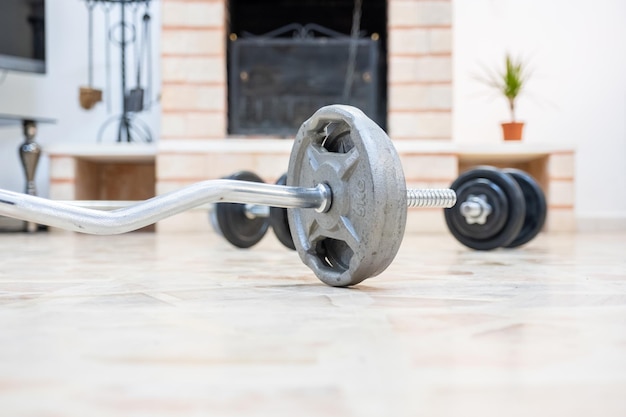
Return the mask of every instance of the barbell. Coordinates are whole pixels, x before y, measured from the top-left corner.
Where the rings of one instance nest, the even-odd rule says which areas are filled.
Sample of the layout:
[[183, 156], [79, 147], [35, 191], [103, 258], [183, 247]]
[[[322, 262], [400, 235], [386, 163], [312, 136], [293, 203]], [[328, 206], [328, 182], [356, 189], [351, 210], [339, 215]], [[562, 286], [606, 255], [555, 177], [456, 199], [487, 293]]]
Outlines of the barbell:
[[387, 134], [361, 111], [353, 107], [342, 105], [322, 107], [302, 125], [296, 136], [289, 163], [286, 185], [279, 185], [222, 179], [203, 181], [117, 210], [101, 211], [0, 189], [0, 214], [19, 219], [77, 232], [93, 234], [120, 234], [141, 228], [168, 217], [207, 203], [227, 202], [287, 208], [289, 224], [296, 249], [301, 259], [321, 281], [332, 286], [350, 286], [381, 273], [389, 266], [397, 253], [404, 234], [408, 207], [431, 207], [448, 208], [454, 206], [457, 194], [451, 189], [407, 189], [399, 156]]

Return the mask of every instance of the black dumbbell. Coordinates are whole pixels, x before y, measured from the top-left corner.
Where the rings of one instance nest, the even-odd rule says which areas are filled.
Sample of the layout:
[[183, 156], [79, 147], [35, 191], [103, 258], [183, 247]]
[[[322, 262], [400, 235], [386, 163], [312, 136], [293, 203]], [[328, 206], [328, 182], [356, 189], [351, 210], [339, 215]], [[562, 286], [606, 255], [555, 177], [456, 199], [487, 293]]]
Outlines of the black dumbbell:
[[[239, 248], [249, 248], [257, 244], [265, 235], [270, 225], [281, 243], [289, 249], [295, 250], [295, 248], [287, 219], [286, 209], [282, 208], [248, 204], [232, 203], [216, 203], [211, 216], [211, 222], [216, 230], [231, 244]], [[241, 171], [224, 178], [226, 179], [257, 182], [264, 182], [259, 176], [249, 171]], [[286, 185], [286, 173], [276, 183], [280, 185]]]
[[532, 240], [541, 230], [545, 222], [547, 211], [546, 199], [542, 190], [534, 178], [524, 171], [516, 169], [499, 169], [487, 166], [481, 166], [464, 173], [452, 183], [451, 188], [457, 192], [457, 203], [454, 207], [444, 210], [446, 222], [450, 231], [459, 242], [470, 248], [478, 250], [490, 250], [502, 247], [511, 248], [520, 246]]

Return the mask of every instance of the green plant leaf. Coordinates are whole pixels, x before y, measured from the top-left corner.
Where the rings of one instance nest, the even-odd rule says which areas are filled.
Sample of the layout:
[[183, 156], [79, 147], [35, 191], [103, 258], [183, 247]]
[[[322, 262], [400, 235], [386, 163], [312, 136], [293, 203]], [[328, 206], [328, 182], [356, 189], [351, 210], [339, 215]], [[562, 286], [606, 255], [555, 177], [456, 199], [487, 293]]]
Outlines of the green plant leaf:
[[506, 98], [510, 108], [512, 121], [515, 121], [515, 110], [516, 100], [525, 88], [529, 75], [529, 73], [524, 62], [520, 59], [516, 59], [507, 53], [505, 59], [505, 66], [504, 71], [497, 72], [485, 70], [486, 77], [476, 77], [483, 83], [499, 91]]

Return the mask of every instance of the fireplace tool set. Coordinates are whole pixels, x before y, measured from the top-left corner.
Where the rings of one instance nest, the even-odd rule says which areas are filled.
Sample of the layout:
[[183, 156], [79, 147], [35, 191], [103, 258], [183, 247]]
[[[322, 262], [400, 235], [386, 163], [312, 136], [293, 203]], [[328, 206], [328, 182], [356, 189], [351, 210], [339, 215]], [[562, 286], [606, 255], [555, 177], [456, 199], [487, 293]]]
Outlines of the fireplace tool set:
[[[94, 87], [93, 75], [94, 71], [94, 12], [101, 10], [104, 15], [105, 39], [106, 97], [107, 111], [111, 113], [111, 44], [119, 47], [120, 57], [121, 113], [110, 117], [103, 123], [98, 134], [98, 141], [101, 141], [104, 132], [113, 122], [118, 122], [117, 142], [153, 141], [150, 128], [136, 116], [143, 111], [150, 110], [152, 102], [152, 60], [150, 0], [84, 0], [87, 8], [88, 18], [88, 85], [80, 87], [79, 96], [80, 106], [86, 110], [90, 110], [103, 99], [103, 91]], [[129, 63], [128, 50], [132, 46], [134, 62]], [[112, 23], [112, 13], [119, 13], [119, 21]], [[134, 86], [129, 86], [128, 78], [130, 74], [134, 75]], [[129, 75], [128, 66], [134, 67]]]

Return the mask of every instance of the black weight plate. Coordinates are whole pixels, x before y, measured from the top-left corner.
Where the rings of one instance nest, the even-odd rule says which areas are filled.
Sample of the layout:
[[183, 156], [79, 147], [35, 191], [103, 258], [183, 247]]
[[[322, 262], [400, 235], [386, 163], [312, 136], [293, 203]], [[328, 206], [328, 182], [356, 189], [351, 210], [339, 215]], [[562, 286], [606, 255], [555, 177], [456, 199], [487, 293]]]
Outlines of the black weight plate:
[[547, 205], [544, 193], [535, 179], [530, 175], [522, 170], [514, 169], [506, 169], [502, 171], [516, 180], [521, 189], [525, 199], [526, 211], [522, 228], [518, 235], [510, 244], [506, 245], [507, 248], [511, 248], [518, 247], [527, 243], [534, 239], [541, 230], [545, 222], [547, 213]]
[[[452, 208], [444, 210], [446, 222], [450, 231], [459, 242], [470, 248], [478, 250], [490, 250], [510, 244], [518, 235], [523, 225], [525, 214], [525, 203], [522, 191], [516, 181], [510, 176], [493, 167], [481, 166], [463, 173], [452, 183], [451, 188], [457, 191], [457, 204]], [[476, 224], [469, 225], [460, 211], [460, 207], [470, 194], [477, 195], [485, 195], [492, 208], [492, 212], [484, 225]]]
[[[295, 250], [295, 246], [288, 221], [287, 209], [278, 207], [270, 207], [269, 222], [278, 240], [286, 247], [292, 250]], [[286, 185], [287, 178], [287, 174], [285, 174], [280, 177], [276, 183], [278, 185]]]
[[[246, 205], [238, 203], [217, 203], [215, 206], [215, 217], [219, 230], [226, 240], [236, 247], [243, 248], [248, 248], [253, 246], [259, 242], [265, 235], [269, 226], [269, 220], [266, 218], [249, 218], [246, 214]], [[256, 182], [263, 182], [261, 178], [252, 172], [246, 171], [241, 171], [227, 177], [227, 179]]]
[[451, 217], [455, 230], [464, 236], [482, 240], [490, 239], [498, 235], [507, 224], [509, 211], [508, 197], [498, 185], [492, 181], [484, 178], [474, 178], [460, 185], [456, 191], [457, 195], [457, 201], [461, 203], [465, 201], [471, 196], [478, 196], [485, 197], [492, 209], [491, 213], [487, 216], [485, 224], [468, 224], [465, 217], [461, 213], [459, 203], [459, 215]]

